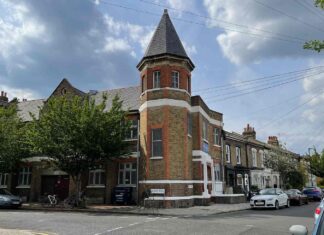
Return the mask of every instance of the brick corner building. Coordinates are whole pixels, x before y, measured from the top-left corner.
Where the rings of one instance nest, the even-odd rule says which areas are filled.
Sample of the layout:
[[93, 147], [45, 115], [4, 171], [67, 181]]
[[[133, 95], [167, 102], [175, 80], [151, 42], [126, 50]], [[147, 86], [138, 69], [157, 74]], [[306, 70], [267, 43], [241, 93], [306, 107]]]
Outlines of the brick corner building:
[[197, 204], [207, 204], [214, 192], [215, 175], [214, 166], [221, 163], [221, 150], [220, 136], [222, 128], [222, 114], [209, 109], [200, 96], [191, 96], [191, 75], [194, 65], [188, 56], [181, 42], [166, 9], [144, 55], [137, 67], [140, 72], [141, 87], [140, 108], [140, 148], [141, 156], [140, 160], [139, 185], [140, 195], [147, 194], [148, 198], [145, 199], [146, 204], [154, 206], [173, 207], [185, 207]]

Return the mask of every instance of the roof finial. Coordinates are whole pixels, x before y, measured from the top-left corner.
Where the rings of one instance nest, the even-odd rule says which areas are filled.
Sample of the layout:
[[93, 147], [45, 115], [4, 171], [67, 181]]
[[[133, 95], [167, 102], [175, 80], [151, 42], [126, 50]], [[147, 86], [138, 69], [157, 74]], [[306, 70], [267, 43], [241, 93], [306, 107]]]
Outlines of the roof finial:
[[166, 9], [164, 9], [164, 14], [168, 14], [168, 10]]

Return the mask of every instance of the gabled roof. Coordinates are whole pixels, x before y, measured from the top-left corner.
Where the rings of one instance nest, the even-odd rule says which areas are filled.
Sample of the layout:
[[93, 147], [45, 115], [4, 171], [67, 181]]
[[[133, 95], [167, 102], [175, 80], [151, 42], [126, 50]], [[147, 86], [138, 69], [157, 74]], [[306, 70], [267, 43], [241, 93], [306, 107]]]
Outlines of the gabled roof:
[[159, 56], [165, 55], [169, 55], [187, 59], [193, 68], [194, 66], [187, 54], [177, 33], [168, 14], [167, 10], [164, 10], [164, 13], [155, 31], [146, 51], [143, 58], [138, 66], [139, 66], [144, 59]]
[[86, 93], [76, 88], [65, 78], [59, 83], [59, 84], [53, 92], [48, 99], [49, 99], [53, 96], [58, 95], [62, 95], [62, 90], [66, 90], [64, 91], [74, 94], [72, 95], [84, 96]]

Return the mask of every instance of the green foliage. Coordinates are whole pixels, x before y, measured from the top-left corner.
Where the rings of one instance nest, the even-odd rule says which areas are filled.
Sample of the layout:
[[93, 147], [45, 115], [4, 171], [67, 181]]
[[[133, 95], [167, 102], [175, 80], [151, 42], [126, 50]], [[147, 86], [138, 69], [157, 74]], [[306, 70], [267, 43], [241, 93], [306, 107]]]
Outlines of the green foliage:
[[317, 40], [311, 40], [313, 41], [306, 42], [303, 47], [305, 49], [309, 49], [314, 50], [318, 52], [319, 52], [324, 49], [324, 39], [323, 41]]
[[324, 178], [324, 151], [323, 149], [322, 153], [318, 153], [315, 148], [314, 154], [309, 158], [310, 170], [312, 174], [318, 177]]
[[17, 108], [15, 104], [13, 104], [7, 107], [0, 107], [0, 173], [9, 173], [15, 170], [17, 164], [22, 158], [30, 156], [29, 155], [28, 147], [26, 143], [26, 129], [28, 125], [23, 123], [17, 114]]
[[50, 157], [58, 168], [68, 173], [76, 184], [78, 193], [80, 189], [81, 175], [89, 170], [103, 163], [110, 159], [115, 158], [127, 153], [127, 142], [124, 141], [125, 135], [129, 128], [128, 122], [125, 120], [126, 112], [122, 110], [122, 103], [117, 96], [113, 99], [111, 110], [105, 111], [107, 98], [103, 96], [103, 101], [97, 105], [94, 100], [87, 96], [86, 97], [72, 96], [66, 96], [54, 97], [49, 100], [41, 111], [39, 120], [34, 119], [28, 133], [34, 154], [42, 154]]
[[292, 171], [288, 172], [287, 176], [286, 177], [286, 186], [290, 186], [288, 187], [290, 188], [286, 187], [286, 189], [287, 189], [291, 188], [298, 189], [302, 189], [304, 185], [305, 179], [305, 177], [302, 172], [295, 170], [297, 171]]
[[283, 151], [277, 150], [279, 151], [272, 150], [270, 156], [265, 159], [265, 165], [266, 167], [274, 170], [275, 171], [279, 172], [282, 182], [286, 182], [286, 178], [288, 173], [292, 171], [297, 171], [299, 164], [296, 158], [295, 158], [291, 155], [288, 154]]
[[[306, 42], [303, 47], [305, 49], [315, 50], [315, 51], [319, 52], [324, 49], [324, 40], [320, 41], [322, 40], [312, 40], [307, 42]], [[324, 0], [315, 0], [314, 4], [315, 4], [316, 7], [320, 7], [320, 8], [324, 9]]]
[[320, 7], [320, 8], [324, 9], [324, 0], [315, 0], [315, 5], [316, 7]]

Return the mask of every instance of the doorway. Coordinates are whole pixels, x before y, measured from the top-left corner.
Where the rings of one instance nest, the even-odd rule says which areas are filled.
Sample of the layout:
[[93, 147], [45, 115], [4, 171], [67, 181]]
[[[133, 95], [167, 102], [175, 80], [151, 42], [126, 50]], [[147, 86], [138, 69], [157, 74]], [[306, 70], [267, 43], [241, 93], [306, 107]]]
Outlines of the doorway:
[[50, 194], [53, 195], [53, 194], [57, 195], [60, 200], [63, 200], [68, 197], [69, 193], [69, 176], [67, 175], [60, 175], [56, 176], [42, 176], [42, 195], [46, 195]]

